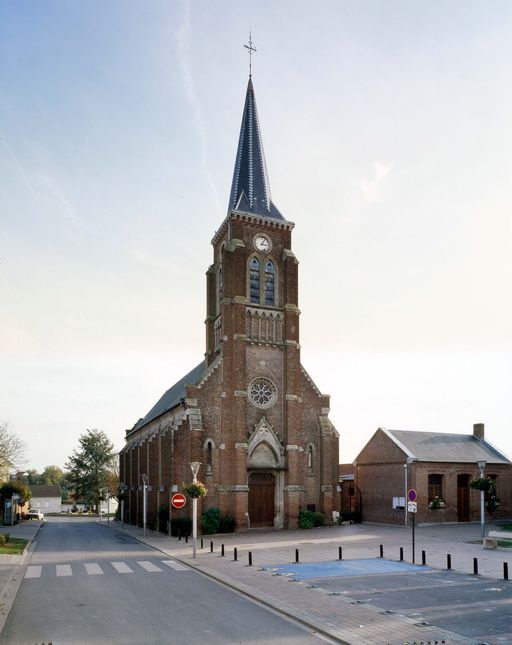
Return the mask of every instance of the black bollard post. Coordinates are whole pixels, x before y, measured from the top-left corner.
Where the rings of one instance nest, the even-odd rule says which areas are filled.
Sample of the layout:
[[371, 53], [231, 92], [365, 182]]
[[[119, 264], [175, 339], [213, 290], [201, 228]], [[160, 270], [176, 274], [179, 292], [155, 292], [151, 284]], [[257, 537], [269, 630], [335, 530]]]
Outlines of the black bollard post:
[[451, 570], [452, 569], [451, 562], [451, 554], [447, 554], [447, 570]]
[[178, 540], [181, 541], [181, 530], [182, 529], [178, 528]]
[[400, 561], [403, 561], [404, 558], [403, 547], [400, 547]]
[[299, 563], [299, 551], [297, 548], [295, 551], [295, 563]]
[[221, 546], [221, 557], [224, 557], [225, 553], [225, 548], [223, 543]]
[[248, 566], [252, 566], [252, 552], [249, 551], [248, 554]]
[[508, 562], [504, 562], [503, 565], [503, 574], [504, 580], [508, 581], [509, 580], [508, 567]]
[[200, 547], [202, 550], [204, 547], [203, 539], [201, 536]]
[[384, 551], [383, 546], [384, 545], [380, 544], [380, 557], [383, 558], [384, 556]]
[[478, 575], [478, 560], [477, 558], [473, 558], [473, 573], [474, 575]]
[[188, 536], [189, 538], [188, 534], [186, 534], [185, 539], [185, 543], [189, 544], [188, 543]]
[[423, 549], [422, 551], [422, 566], [425, 566], [426, 564], [426, 553]]
[[342, 547], [340, 546], [338, 550], [338, 559], [341, 560], [342, 560]]
[[210, 552], [213, 553], [213, 541], [210, 541]]
[[234, 551], [234, 561], [237, 561], [237, 549], [235, 546]]

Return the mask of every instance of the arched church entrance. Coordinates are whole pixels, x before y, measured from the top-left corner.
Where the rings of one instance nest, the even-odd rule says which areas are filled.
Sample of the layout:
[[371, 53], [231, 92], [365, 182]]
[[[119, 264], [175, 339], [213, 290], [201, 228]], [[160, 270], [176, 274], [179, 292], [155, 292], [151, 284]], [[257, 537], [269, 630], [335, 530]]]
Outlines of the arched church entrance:
[[273, 473], [259, 472], [254, 472], [249, 474], [249, 496], [248, 501], [250, 522], [251, 528], [274, 527], [275, 505], [275, 479]]

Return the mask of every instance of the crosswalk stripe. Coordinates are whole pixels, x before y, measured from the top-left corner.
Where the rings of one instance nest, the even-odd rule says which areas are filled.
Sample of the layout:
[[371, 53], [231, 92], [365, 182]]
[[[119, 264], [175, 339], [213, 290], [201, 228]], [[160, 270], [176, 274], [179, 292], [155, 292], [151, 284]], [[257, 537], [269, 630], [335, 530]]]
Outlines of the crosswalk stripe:
[[161, 572], [162, 570], [157, 566], [153, 563], [149, 561], [137, 561], [137, 565], [138, 564], [147, 571], [150, 572]]
[[42, 566], [36, 565], [31, 565], [27, 567], [27, 570], [24, 577], [27, 578], [37, 578], [41, 577]]
[[171, 560], [165, 560], [161, 562], [168, 566], [177, 571], [191, 571], [191, 569], [175, 561]]
[[100, 575], [104, 573], [99, 564], [95, 563], [84, 563], [84, 566], [86, 570], [88, 575]]
[[112, 566], [115, 568], [118, 573], [131, 573], [135, 572], [125, 563], [123, 562], [111, 562]]
[[57, 577], [73, 576], [72, 572], [71, 565], [67, 564], [63, 564], [65, 565], [56, 565], [56, 573]]

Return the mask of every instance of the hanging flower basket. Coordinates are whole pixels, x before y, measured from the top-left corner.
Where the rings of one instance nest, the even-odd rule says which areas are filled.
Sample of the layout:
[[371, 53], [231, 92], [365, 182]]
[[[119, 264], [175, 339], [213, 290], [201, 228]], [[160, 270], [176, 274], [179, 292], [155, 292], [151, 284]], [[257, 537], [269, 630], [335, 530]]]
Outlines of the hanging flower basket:
[[470, 481], [470, 487], [474, 489], [480, 490], [485, 492], [489, 491], [495, 487], [494, 480], [487, 478], [478, 478]]
[[207, 490], [203, 483], [198, 481], [194, 483], [188, 484], [183, 484], [182, 487], [183, 492], [187, 494], [190, 498], [202, 498], [207, 494]]
[[440, 509], [445, 508], [446, 504], [444, 500], [437, 496], [429, 502], [429, 508], [433, 510], [437, 510]]

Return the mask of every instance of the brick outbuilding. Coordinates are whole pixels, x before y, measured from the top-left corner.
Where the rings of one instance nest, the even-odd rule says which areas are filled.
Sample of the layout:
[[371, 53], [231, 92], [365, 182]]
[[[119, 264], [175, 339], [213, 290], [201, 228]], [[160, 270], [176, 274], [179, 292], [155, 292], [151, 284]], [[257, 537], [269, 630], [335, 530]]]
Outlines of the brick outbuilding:
[[471, 480], [480, 478], [479, 461], [485, 461], [485, 477], [495, 480], [497, 503], [486, 496], [486, 512], [488, 519], [511, 518], [512, 463], [504, 454], [492, 446], [485, 438], [483, 424], [475, 424], [472, 435], [391, 430], [380, 427], [355, 459], [355, 478], [363, 499], [363, 521], [396, 524], [405, 523], [406, 491], [413, 488], [417, 493], [417, 510], [416, 519], [418, 523], [462, 522], [480, 519], [480, 492], [470, 487]]
[[155, 406], [126, 433], [126, 444], [120, 454], [120, 478], [126, 489], [125, 522], [142, 524], [142, 474], [149, 475], [148, 520], [150, 524], [173, 491], [191, 479], [190, 462], [201, 462], [199, 477], [209, 489], [201, 508], [216, 507], [234, 517], [237, 530], [266, 526], [278, 528], [295, 527], [301, 507], [322, 512], [330, 519], [333, 510], [338, 510], [338, 434], [329, 419], [329, 396], [320, 392], [300, 362], [298, 288], [298, 262], [292, 250], [293, 223], [285, 219], [271, 199], [252, 81], [249, 77], [227, 216], [212, 237], [213, 261], [206, 274], [206, 352], [203, 360], [159, 399]]

